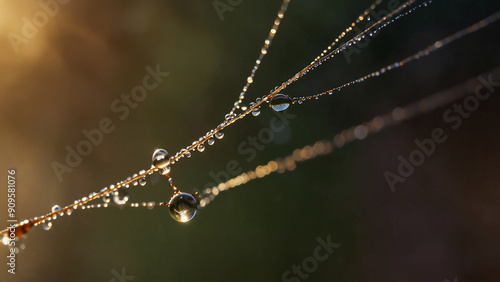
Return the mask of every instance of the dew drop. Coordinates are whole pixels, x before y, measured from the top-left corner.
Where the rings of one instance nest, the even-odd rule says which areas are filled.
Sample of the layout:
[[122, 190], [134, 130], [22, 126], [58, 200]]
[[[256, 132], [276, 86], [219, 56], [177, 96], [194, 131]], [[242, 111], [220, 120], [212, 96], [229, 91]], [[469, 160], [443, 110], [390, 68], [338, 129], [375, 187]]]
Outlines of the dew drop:
[[10, 241], [9, 237], [7, 236], [9, 235], [4, 235], [2, 238], [2, 244], [4, 245], [8, 245]]
[[213, 138], [209, 138], [207, 141], [208, 145], [213, 145], [215, 142]]
[[291, 99], [289, 96], [282, 94], [276, 94], [276, 95], [272, 97], [269, 104], [272, 109], [278, 112], [286, 110], [289, 107], [292, 100]]
[[166, 150], [162, 149], [159, 149], [155, 150], [152, 156], [152, 165], [158, 168], [162, 168], [166, 166], [168, 164], [169, 160], [168, 152]]
[[68, 216], [72, 214], [72, 209], [68, 209], [66, 212], [66, 213]]
[[165, 167], [160, 170], [160, 174], [165, 175], [169, 173], [171, 169], [170, 168], [168, 165], [167, 167]]
[[252, 111], [252, 115], [254, 116], [258, 116], [260, 113], [260, 107], [258, 107], [253, 110]]
[[51, 209], [52, 212], [56, 212], [62, 209], [59, 205], [54, 205]]
[[113, 200], [116, 204], [120, 205], [124, 205], [129, 199], [128, 193], [123, 189], [119, 189], [113, 193]]
[[47, 231], [48, 230], [50, 230], [52, 226], [52, 222], [48, 222], [43, 224], [43, 229]]
[[102, 199], [103, 199], [104, 204], [105, 203], [109, 203], [111, 199], [110, 200], [110, 195], [109, 194], [105, 194]]
[[175, 221], [182, 222], [187, 222], [191, 220], [195, 215], [197, 211], [198, 206], [198, 202], [194, 196], [190, 194], [186, 193], [178, 193], [172, 197], [169, 203], [169, 208], [170, 214]]
[[202, 144], [201, 144], [197, 146], [197, 150], [200, 152], [203, 152], [205, 150], [205, 146]]
[[215, 133], [215, 137], [218, 139], [222, 139], [224, 137], [224, 133], [220, 131], [219, 131]]
[[146, 178], [144, 177], [140, 179], [139, 178], [139, 182], [138, 180], [140, 186], [145, 186], [146, 184]]

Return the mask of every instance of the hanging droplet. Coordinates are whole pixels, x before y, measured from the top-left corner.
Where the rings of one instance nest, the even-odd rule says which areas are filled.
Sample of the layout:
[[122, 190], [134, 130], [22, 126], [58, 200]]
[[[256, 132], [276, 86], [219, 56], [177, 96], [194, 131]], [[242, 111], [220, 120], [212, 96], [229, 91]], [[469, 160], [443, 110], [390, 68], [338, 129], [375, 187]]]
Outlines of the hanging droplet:
[[104, 204], [105, 203], [109, 203], [111, 199], [110, 200], [110, 195], [109, 194], [105, 194], [102, 199], [103, 199]]
[[190, 194], [186, 193], [179, 193], [174, 195], [170, 201], [169, 204], [170, 215], [171, 215], [173, 219], [179, 222], [187, 222], [191, 220], [195, 215], [197, 211], [198, 206], [198, 202], [194, 196]]
[[156, 150], [155, 150], [152, 156], [152, 164], [157, 168], [162, 168], [168, 165], [169, 159], [168, 153], [166, 150], [162, 149], [158, 149]]
[[215, 133], [215, 137], [218, 139], [222, 139], [224, 137], [224, 133], [220, 131], [219, 131]]
[[128, 193], [123, 189], [121, 188], [119, 189], [113, 193], [113, 200], [116, 204], [120, 205], [124, 205], [129, 199]]
[[203, 152], [205, 150], [205, 146], [202, 144], [201, 144], [197, 146], [197, 150], [200, 152]]
[[286, 95], [282, 94], [276, 94], [276, 95], [272, 97], [269, 104], [272, 109], [278, 112], [286, 110], [290, 105], [292, 101], [290, 97]]
[[213, 138], [209, 138], [207, 141], [208, 145], [213, 145], [215, 142]]
[[140, 186], [145, 186], [146, 184], [146, 178], [144, 177], [140, 179], [139, 178], [139, 182], [138, 180]]
[[43, 224], [43, 229], [47, 231], [48, 230], [50, 230], [52, 226], [52, 222], [49, 221], [49, 222]]
[[74, 210], [70, 208], [70, 209], [67, 210], [66, 213], [68, 216], [72, 214], [72, 210]]
[[52, 212], [56, 212], [62, 209], [59, 205], [54, 205], [51, 209]]
[[260, 113], [260, 107], [258, 107], [252, 110], [252, 115], [254, 116], [258, 116]]

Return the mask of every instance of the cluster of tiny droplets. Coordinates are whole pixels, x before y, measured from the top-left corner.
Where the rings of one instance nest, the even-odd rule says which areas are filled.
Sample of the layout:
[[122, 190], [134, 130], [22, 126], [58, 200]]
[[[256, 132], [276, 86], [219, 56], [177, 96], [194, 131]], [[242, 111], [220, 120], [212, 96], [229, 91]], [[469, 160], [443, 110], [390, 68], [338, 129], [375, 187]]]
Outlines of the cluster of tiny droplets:
[[268, 36], [264, 42], [264, 46], [261, 48], [259, 56], [254, 65], [252, 69], [251, 74], [247, 77], [246, 82], [239, 96], [238, 100], [234, 103], [233, 107], [228, 116], [230, 118], [234, 115], [236, 110], [240, 109], [244, 111], [248, 108], [242, 104], [246, 93], [251, 84], [253, 83], [255, 75], [265, 55], [266, 55], [274, 37], [277, 33], [281, 21], [284, 17], [286, 11], [288, 7], [290, 0], [284, 0], [278, 13], [273, 23], [273, 25], [269, 32]]
[[306, 100], [318, 99], [320, 96], [331, 95], [335, 92], [339, 92], [344, 88], [364, 81], [370, 78], [377, 77], [387, 72], [401, 67], [411, 62], [422, 58], [429, 55], [434, 52], [443, 47], [462, 37], [472, 33], [492, 22], [497, 21], [500, 17], [500, 12], [498, 12], [485, 19], [468, 27], [442, 39], [437, 41], [416, 53], [394, 63], [390, 64], [362, 77], [326, 91], [319, 93], [313, 95], [295, 98], [293, 99], [293, 103], [303, 104], [301, 103]]
[[[377, 1], [367, 10], [357, 18], [356, 22], [351, 23], [351, 26], [344, 32], [326, 49], [311, 63], [291, 78], [285, 82], [271, 90], [269, 95], [260, 98], [254, 103], [249, 104], [251, 113], [256, 117], [260, 112], [260, 104], [263, 102], [272, 102], [273, 97], [278, 94], [288, 86], [319, 66], [327, 60], [332, 58], [350, 46], [363, 39], [369, 31], [372, 31], [370, 35], [371, 37], [375, 33], [401, 17], [398, 13], [415, 2], [417, 0], [410, 0], [399, 7], [380, 20], [376, 22], [368, 28], [336, 49], [325, 55], [325, 53], [332, 49], [333, 46], [349, 32], [353, 30], [357, 23], [361, 22], [365, 19], [370, 20], [368, 14], [379, 5], [381, 1]], [[308, 98], [304, 97], [290, 99], [290, 103], [296, 103], [301, 104], [304, 100], [313, 98], [318, 99], [320, 95], [319, 93]], [[226, 120], [234, 118], [233, 114], [226, 115]], [[427, 6], [427, 2], [418, 6], [417, 8], [421, 6]], [[249, 111], [242, 113], [241, 117], [245, 116]], [[271, 108], [277, 109], [271, 103]], [[410, 12], [406, 12], [403, 16], [408, 14]], [[330, 95], [334, 92], [330, 90]], [[285, 109], [289, 106], [287, 105], [284, 109]], [[395, 19], [392, 18], [396, 15]], [[410, 11], [413, 11], [415, 8]]]
[[343, 38], [350, 32], [351, 32], [356, 25], [362, 22], [366, 19], [366, 20], [370, 20], [369, 14], [372, 11], [382, 2], [381, 0], [377, 0], [376, 2], [371, 5], [369, 9], [365, 10], [361, 15], [359, 15], [355, 22], [351, 23], [351, 25], [335, 39], [327, 49], [323, 50], [323, 52], [312, 62], [314, 63], [318, 62], [322, 58]]
[[[202, 198], [200, 201], [200, 207], [205, 207], [213, 201], [220, 193], [247, 183], [255, 179], [259, 179], [276, 172], [281, 174], [287, 171], [292, 171], [296, 169], [297, 164], [324, 155], [332, 153], [335, 149], [339, 149], [352, 142], [363, 140], [369, 136], [377, 133], [384, 129], [398, 125], [407, 120], [424, 114], [451, 103], [473, 92], [477, 85], [476, 78], [472, 78], [450, 89], [443, 91], [422, 99], [407, 106], [394, 108], [391, 112], [375, 117], [369, 121], [346, 129], [335, 135], [332, 139], [318, 141], [314, 144], [305, 146], [294, 150], [290, 155], [270, 161], [266, 164], [257, 166], [255, 169], [245, 172], [227, 181], [202, 191]], [[500, 67], [495, 71], [500, 74]]]
[[[339, 53], [342, 48], [346, 48], [347, 44], [351, 43], [360, 38], [369, 31], [374, 29], [391, 19], [395, 15], [417, 0], [410, 0], [402, 5], [382, 19], [375, 23], [367, 29], [349, 41], [327, 55], [323, 56], [320, 60], [312, 63], [287, 81], [278, 86], [267, 95], [257, 99], [253, 102], [244, 110], [240, 107], [243, 111], [241, 114], [236, 114], [232, 111], [225, 115], [224, 121], [215, 128], [207, 132], [204, 136], [200, 137], [197, 141], [193, 141], [192, 144], [182, 149], [169, 159], [169, 165], [175, 164], [175, 162], [184, 157], [191, 158], [191, 153], [197, 150], [200, 152], [204, 152], [206, 148], [205, 143], [212, 146], [215, 142], [215, 139], [221, 139], [223, 136], [222, 130], [238, 120], [243, 118], [250, 113], [255, 116], [259, 115], [260, 111], [260, 105], [265, 102], [268, 103], [273, 97], [292, 83], [327, 60], [331, 58], [336, 54]], [[284, 12], [289, 4], [290, 0], [285, 0], [282, 5], [280, 12], [270, 32], [271, 39], [276, 34], [278, 26], [284, 16]], [[262, 56], [266, 54], [268, 45], [266, 40], [263, 50], [266, 52], [259, 54]], [[248, 79], [246, 83], [253, 82], [253, 75]], [[378, 1], [370, 6], [375, 8]], [[257, 60], [257, 66], [260, 65], [260, 60]], [[295, 99], [291, 102], [301, 101], [296, 99]], [[249, 89], [247, 87], [243, 89]], [[240, 105], [239, 101], [237, 105]]]
[[[210, 145], [214, 144], [214, 137], [220, 140], [224, 136], [222, 129], [250, 113], [255, 116], [260, 113], [260, 105], [264, 102], [269, 102], [273, 107], [273, 97], [279, 95], [279, 91], [297, 79], [310, 69], [310, 65], [268, 95], [258, 99], [243, 113], [237, 116], [233, 114], [217, 127], [195, 142], [172, 157], [168, 158], [165, 150], [164, 157], [160, 164], [154, 162], [150, 169], [140, 171], [127, 179], [111, 185], [78, 200], [63, 208], [58, 205], [53, 206], [51, 212], [42, 216], [23, 221], [16, 225], [15, 232], [16, 239], [23, 236], [34, 226], [43, 225], [45, 230], [49, 230], [54, 220], [65, 215], [70, 215], [77, 209], [105, 208], [110, 206], [111, 196], [116, 205], [125, 207], [128, 200], [128, 194], [124, 191], [131, 186], [144, 186], [148, 175], [157, 172], [167, 177], [175, 195], [185, 194], [178, 191], [169, 175], [171, 165], [181, 158], [191, 156], [190, 152], [196, 149], [202, 153], [205, 149], [203, 145], [205, 141]], [[422, 114], [456, 99], [456, 95], [448, 93], [433, 96], [404, 108], [396, 108], [389, 114], [375, 118], [369, 122], [343, 131], [335, 136], [333, 141], [319, 141], [314, 145], [298, 149], [290, 156], [270, 162], [266, 165], [258, 167], [254, 170], [241, 175], [217, 186], [203, 191], [204, 196], [200, 201], [200, 206], [206, 206], [221, 191], [238, 186], [256, 178], [260, 178], [273, 172], [282, 172], [295, 169], [296, 163], [329, 153], [335, 148], [340, 148], [346, 144], [355, 140], [362, 140], [368, 135], [377, 132], [383, 128], [399, 123], [418, 114]], [[464, 36], [472, 33], [500, 19], [500, 11], [483, 20], [441, 40], [409, 57], [355, 80], [330, 90], [311, 96], [291, 99], [287, 96], [283, 97], [278, 96], [280, 101], [276, 106], [275, 110], [286, 108], [289, 104], [300, 103], [305, 100], [329, 94], [351, 85], [400, 67], [412, 61], [428, 55], [432, 52]], [[386, 17], [351, 40], [356, 40], [372, 29], [388, 19], [398, 11], [415, 1], [408, 1]], [[151, 210], [157, 203], [153, 202], [143, 202], [141, 203], [130, 203], [129, 207], [146, 207]], [[7, 236], [9, 229], [5, 229], [0, 232], [4, 244], [10, 240]], [[464, 95], [464, 90], [470, 82], [461, 89], [454, 89], [455, 92]], [[91, 204], [89, 202], [102, 198], [103, 203]], [[327, 59], [331, 57], [332, 52], [321, 59]], [[375, 32], [387, 25], [387, 23], [377, 28]], [[287, 5], [290, 1], [284, 1]]]

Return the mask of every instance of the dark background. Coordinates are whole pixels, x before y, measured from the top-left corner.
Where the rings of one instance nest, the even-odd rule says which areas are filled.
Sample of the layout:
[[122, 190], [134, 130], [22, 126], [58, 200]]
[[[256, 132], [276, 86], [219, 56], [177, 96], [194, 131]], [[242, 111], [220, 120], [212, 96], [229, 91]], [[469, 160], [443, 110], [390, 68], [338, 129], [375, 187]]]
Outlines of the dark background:
[[[308, 281], [451, 281], [499, 281], [500, 239], [499, 112], [500, 100], [496, 92], [454, 132], [441, 116], [451, 105], [351, 144], [332, 154], [298, 165], [296, 171], [272, 175], [223, 193], [188, 224], [173, 222], [165, 208], [79, 210], [56, 221], [50, 232], [35, 227], [23, 242], [27, 247], [17, 255], [16, 276], [9, 275], [2, 262], [1, 281], [112, 281], [112, 269], [135, 276], [134, 281], [280, 281], [284, 272], [313, 254], [319, 236], [342, 245], [309, 276]], [[54, 204], [64, 205], [150, 166], [150, 155], [158, 146], [174, 153], [220, 123], [238, 96], [280, 6], [281, 1], [243, 1], [221, 21], [211, 1], [70, 1], [15, 54], [7, 36], [9, 32], [21, 33], [23, 16], [28, 18], [41, 9], [36, 2], [4, 0], [0, 1], [1, 65], [0, 86], [1, 174], [14, 167], [17, 171], [17, 213], [19, 220], [48, 213]], [[339, 131], [482, 74], [499, 65], [498, 22], [401, 69], [344, 90], [340, 94], [291, 108], [288, 112], [297, 115], [288, 128], [250, 162], [236, 150], [240, 143], [269, 125], [273, 113], [266, 108], [258, 118], [249, 117], [226, 130], [224, 138], [206, 150], [176, 164], [171, 174], [182, 191], [197, 192], [211, 179], [208, 173], [222, 171], [230, 160], [235, 160], [246, 170], [321, 139], [331, 138]], [[284, 92], [291, 96], [309, 95], [335, 87], [409, 55], [499, 10], [499, 1], [438, 0], [383, 30], [361, 53], [351, 56], [351, 64], [341, 55], [312, 72]], [[309, 63], [372, 2], [362, 1], [292, 1], [278, 33], [247, 96], [247, 102], [267, 93]], [[407, 156], [416, 147], [413, 140], [428, 138], [435, 127], [444, 127], [449, 139], [392, 193], [382, 173], [397, 170], [399, 155]], [[53, 161], [64, 162], [66, 145], [72, 147], [85, 138], [80, 131], [97, 127], [101, 118], [110, 117], [117, 126], [72, 173], [65, 174], [61, 184], [50, 166]], [[171, 74], [122, 122], [110, 109], [111, 102], [141, 83], [147, 66], [157, 66]], [[164, 179], [130, 190], [131, 201], [167, 201], [172, 193]], [[6, 222], [6, 191], [0, 193], [1, 222]], [[6, 261], [7, 250], [2, 247], [1, 256]], [[379, 7], [386, 10], [387, 0]]]

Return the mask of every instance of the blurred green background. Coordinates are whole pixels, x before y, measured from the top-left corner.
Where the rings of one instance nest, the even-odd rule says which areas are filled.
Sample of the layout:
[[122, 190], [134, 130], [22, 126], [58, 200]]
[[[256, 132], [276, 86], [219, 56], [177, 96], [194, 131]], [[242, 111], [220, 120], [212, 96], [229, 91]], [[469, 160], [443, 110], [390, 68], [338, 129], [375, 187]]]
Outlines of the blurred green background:
[[[0, 281], [111, 281], [123, 269], [137, 281], [282, 281], [282, 274], [312, 255], [319, 237], [342, 245], [324, 262], [320, 262], [307, 281], [442, 281], [458, 277], [458, 281], [499, 281], [500, 221], [500, 178], [498, 174], [499, 100], [496, 94], [482, 104], [457, 132], [448, 129], [449, 139], [392, 194], [382, 174], [397, 169], [399, 155], [407, 156], [416, 147], [412, 140], [427, 138], [435, 127], [444, 127], [443, 108], [298, 166], [294, 172], [272, 175], [223, 193], [188, 224], [173, 222], [165, 208], [79, 210], [56, 221], [50, 232], [38, 227], [30, 231], [18, 256], [15, 276], [9, 274], [3, 262]], [[219, 17], [212, 1], [72, 1], [59, 6], [59, 10], [16, 54], [8, 38], [10, 32], [22, 34], [23, 17], [30, 19], [41, 9], [37, 1], [0, 1], [0, 116], [0, 170], [17, 169], [17, 213], [19, 220], [47, 213], [54, 204], [64, 205], [150, 166], [151, 154], [158, 147], [174, 153], [220, 123], [238, 96], [282, 2], [278, 1], [243, 1]], [[250, 162], [236, 150], [239, 144], [268, 126], [274, 114], [265, 108], [258, 118], [249, 117], [224, 131], [225, 137], [206, 150], [176, 164], [171, 172], [177, 186], [185, 192], [201, 191], [211, 179], [209, 173], [224, 170], [228, 161], [235, 160], [246, 170], [321, 139], [330, 138], [343, 129], [484, 73], [500, 64], [497, 23], [403, 68], [344, 90], [340, 94], [289, 109], [297, 118]], [[350, 63], [340, 54], [284, 91], [291, 96], [309, 95], [338, 86], [413, 53], [499, 10], [499, 1], [438, 0], [383, 30], [361, 53], [352, 55]], [[372, 1], [311, 1], [293, 1], [247, 96], [248, 102], [269, 92], [311, 61], [368, 6]], [[66, 146], [74, 147], [83, 139], [82, 130], [97, 128], [101, 119], [109, 117], [116, 127], [60, 184], [50, 164], [65, 161]], [[141, 83], [148, 65], [171, 73], [123, 122], [110, 108], [111, 102]], [[172, 193], [165, 180], [156, 178], [145, 187], [130, 189], [131, 201], [167, 201]], [[6, 223], [6, 191], [0, 193], [0, 223]], [[6, 262], [7, 249], [1, 248], [0, 254]], [[389, 1], [383, 1], [379, 8], [386, 9]]]

